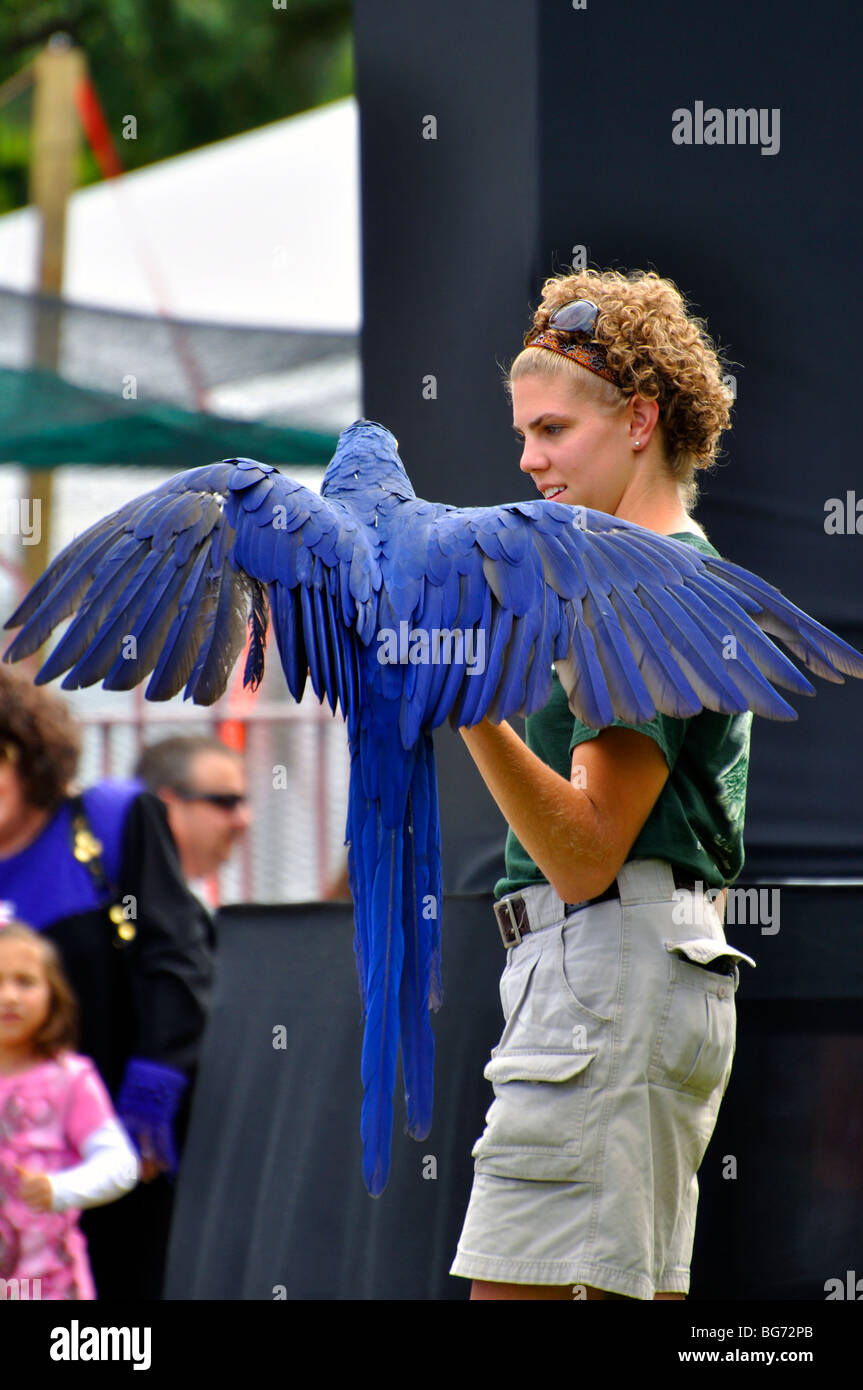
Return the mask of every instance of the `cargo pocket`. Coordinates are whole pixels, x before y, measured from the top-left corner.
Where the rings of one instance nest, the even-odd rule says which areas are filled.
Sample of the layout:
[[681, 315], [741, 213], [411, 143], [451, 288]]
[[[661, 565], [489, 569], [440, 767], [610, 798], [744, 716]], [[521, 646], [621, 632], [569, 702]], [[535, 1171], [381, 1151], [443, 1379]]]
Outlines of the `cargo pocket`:
[[496, 1097], [486, 1116], [486, 1129], [472, 1151], [477, 1172], [502, 1177], [552, 1181], [565, 1181], [577, 1177], [588, 1094], [587, 1083], [596, 1051], [559, 1053], [509, 1053], [494, 1055], [483, 1074], [492, 1083]]
[[[707, 1098], [719, 1087], [724, 1091], [729, 1078], [736, 1042], [736, 1015], [734, 998], [738, 976], [736, 960], [750, 958], [724, 942], [705, 937], [689, 941], [664, 943], [670, 957], [670, 975], [656, 1040], [648, 1070], [649, 1080], [655, 1084]], [[727, 958], [733, 963], [733, 975], [718, 973]]]
[[665, 943], [667, 950], [671, 953], [714, 972], [728, 960], [736, 965], [741, 959], [756, 969], [756, 963], [752, 957], [727, 943], [713, 938], [702, 937], [681, 942]]
[[619, 932], [593, 932], [591, 937], [585, 937], [583, 928], [570, 918], [560, 927], [555, 953], [555, 960], [559, 982], [571, 1011], [580, 1016], [588, 1031], [606, 1032], [613, 1019], [619, 984], [620, 956]]

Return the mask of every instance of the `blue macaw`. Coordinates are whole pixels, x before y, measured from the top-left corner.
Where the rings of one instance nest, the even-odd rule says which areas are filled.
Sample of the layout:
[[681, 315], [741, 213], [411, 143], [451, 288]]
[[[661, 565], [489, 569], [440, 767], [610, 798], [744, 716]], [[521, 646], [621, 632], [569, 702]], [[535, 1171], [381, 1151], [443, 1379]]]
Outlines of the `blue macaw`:
[[428, 1013], [440, 1005], [440, 833], [431, 730], [447, 719], [456, 727], [538, 711], [549, 699], [554, 662], [575, 715], [592, 727], [650, 720], [657, 711], [684, 718], [708, 709], [793, 720], [797, 714], [772, 686], [814, 695], [813, 686], [765, 634], [777, 635], [808, 669], [831, 681], [863, 676], [862, 656], [750, 572], [611, 515], [541, 500], [464, 510], [417, 499], [387, 428], [362, 418], [343, 431], [319, 495], [268, 465], [241, 458], [192, 469], [117, 510], [65, 547], [5, 625], [23, 628], [3, 656], [10, 662], [34, 653], [63, 618], [77, 614], [35, 678], [41, 684], [66, 672], [63, 688], [129, 689], [149, 675], [146, 698], [165, 701], [179, 692], [205, 706], [221, 696], [250, 628], [244, 683], [256, 688], [262, 678], [269, 608], [288, 688], [300, 700], [308, 677], [318, 698], [340, 707], [347, 723], [351, 768], [346, 837], [355, 914], [355, 950], [365, 1022], [362, 1056], [363, 1175], [370, 1194], [380, 1195], [389, 1176], [397, 1054], [401, 1043], [408, 1133], [423, 1140], [431, 1126], [434, 1042]]

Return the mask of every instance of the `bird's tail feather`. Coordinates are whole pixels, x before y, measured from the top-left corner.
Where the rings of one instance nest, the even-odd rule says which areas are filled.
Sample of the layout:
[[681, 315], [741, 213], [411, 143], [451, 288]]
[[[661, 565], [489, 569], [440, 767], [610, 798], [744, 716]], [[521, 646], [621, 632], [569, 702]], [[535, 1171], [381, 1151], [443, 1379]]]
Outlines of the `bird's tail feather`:
[[440, 1004], [440, 910], [439, 833], [437, 829], [437, 793], [432, 740], [426, 733], [420, 739], [409, 795], [405, 828], [403, 869], [404, 957], [400, 991], [401, 1048], [407, 1118], [406, 1131], [416, 1139], [425, 1139], [431, 1128], [433, 1097], [434, 1040], [428, 1009]]
[[401, 919], [403, 859], [402, 831], [384, 827], [371, 885], [371, 930], [366, 979], [367, 1007], [361, 1070], [364, 1092], [361, 1116], [361, 1131], [363, 1150], [363, 1174], [369, 1193], [378, 1197], [386, 1185], [390, 1169], [393, 1105], [399, 1038], [399, 1013], [398, 1002], [404, 952], [404, 939]]
[[[354, 944], [365, 1022], [362, 1056], [363, 1102], [361, 1120], [364, 1179], [371, 1196], [381, 1195], [389, 1177], [397, 1058], [401, 1041], [408, 1132], [419, 1140], [428, 1134], [432, 1119], [434, 1042], [428, 1010], [441, 1002], [440, 965], [441, 881], [439, 863], [439, 825], [432, 739], [424, 734], [406, 766], [389, 779], [389, 787], [376, 780], [374, 770], [365, 778], [367, 756], [362, 756], [362, 737], [354, 747], [348, 811], [349, 870], [355, 917]], [[404, 776], [402, 809], [392, 824], [391, 787]]]

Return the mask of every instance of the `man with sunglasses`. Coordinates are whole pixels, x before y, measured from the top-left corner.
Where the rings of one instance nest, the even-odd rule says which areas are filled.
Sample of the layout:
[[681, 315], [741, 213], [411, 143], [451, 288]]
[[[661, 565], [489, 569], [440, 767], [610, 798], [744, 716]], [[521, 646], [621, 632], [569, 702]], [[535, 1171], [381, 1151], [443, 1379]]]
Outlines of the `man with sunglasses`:
[[225, 863], [246, 831], [251, 819], [247, 798], [244, 765], [239, 754], [216, 738], [204, 735], [182, 735], [168, 738], [147, 746], [140, 756], [134, 775], [165, 803], [169, 823], [185, 878], [191, 881], [208, 878]]

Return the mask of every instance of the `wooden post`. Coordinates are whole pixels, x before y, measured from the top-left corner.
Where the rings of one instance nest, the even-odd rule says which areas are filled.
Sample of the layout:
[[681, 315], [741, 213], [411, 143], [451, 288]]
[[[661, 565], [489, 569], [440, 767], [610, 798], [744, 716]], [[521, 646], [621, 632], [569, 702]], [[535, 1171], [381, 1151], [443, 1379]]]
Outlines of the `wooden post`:
[[[84, 55], [65, 34], [55, 34], [35, 60], [30, 166], [30, 201], [40, 212], [38, 293], [43, 296], [60, 297], [63, 285], [66, 210], [68, 199], [77, 185], [81, 130], [74, 95], [86, 72]], [[28, 580], [32, 585], [48, 564], [53, 475], [50, 468], [30, 469], [26, 488], [33, 505], [32, 517], [40, 516], [37, 542], [23, 546], [23, 561]], [[58, 306], [39, 303], [34, 324], [33, 362], [37, 366], [56, 371], [59, 359], [59, 338], [61, 317]]]

